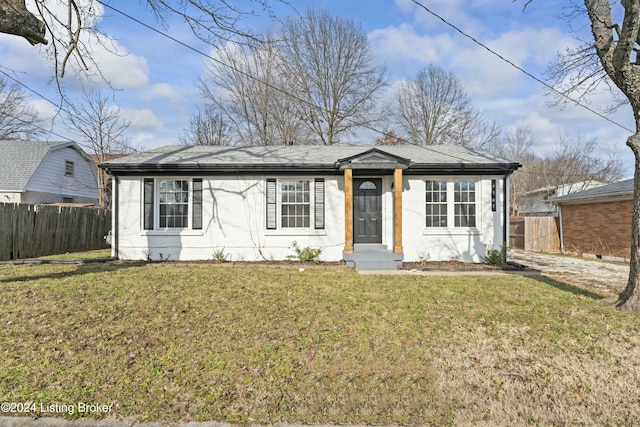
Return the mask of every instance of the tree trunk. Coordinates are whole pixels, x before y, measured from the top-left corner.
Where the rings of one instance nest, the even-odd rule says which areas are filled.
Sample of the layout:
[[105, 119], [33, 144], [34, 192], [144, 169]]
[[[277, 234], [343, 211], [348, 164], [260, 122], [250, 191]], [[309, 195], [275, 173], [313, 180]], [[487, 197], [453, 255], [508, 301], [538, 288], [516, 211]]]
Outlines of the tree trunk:
[[628, 138], [627, 144], [632, 150], [635, 156], [634, 192], [631, 237], [630, 272], [626, 288], [620, 293], [616, 304], [619, 308], [632, 311], [640, 312], [640, 290], [637, 285], [640, 284], [640, 270], [639, 266], [640, 260], [640, 237], [639, 239], [640, 226], [640, 134], [636, 133]]
[[0, 3], [0, 33], [4, 33], [16, 35], [24, 37], [33, 45], [41, 43], [46, 45], [48, 43], [45, 37], [45, 24], [30, 12], [26, 8], [25, 0], [2, 0]]

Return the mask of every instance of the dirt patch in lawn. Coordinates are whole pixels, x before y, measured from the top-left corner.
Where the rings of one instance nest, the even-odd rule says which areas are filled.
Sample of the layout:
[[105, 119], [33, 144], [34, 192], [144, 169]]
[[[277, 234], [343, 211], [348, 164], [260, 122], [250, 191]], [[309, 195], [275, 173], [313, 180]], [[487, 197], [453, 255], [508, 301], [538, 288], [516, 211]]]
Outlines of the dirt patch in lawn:
[[459, 271], [463, 272], [484, 271], [532, 271], [531, 269], [512, 264], [501, 264], [497, 265], [477, 263], [468, 263], [457, 261], [450, 261], [434, 262], [431, 261], [427, 262], [403, 262], [401, 269], [405, 270], [424, 271], [441, 271], [452, 272]]
[[605, 262], [601, 261], [576, 257], [519, 251], [511, 251], [510, 259], [542, 272], [546, 276], [554, 280], [583, 288], [596, 293], [608, 299], [615, 298], [625, 288], [629, 274], [629, 265], [624, 263]]

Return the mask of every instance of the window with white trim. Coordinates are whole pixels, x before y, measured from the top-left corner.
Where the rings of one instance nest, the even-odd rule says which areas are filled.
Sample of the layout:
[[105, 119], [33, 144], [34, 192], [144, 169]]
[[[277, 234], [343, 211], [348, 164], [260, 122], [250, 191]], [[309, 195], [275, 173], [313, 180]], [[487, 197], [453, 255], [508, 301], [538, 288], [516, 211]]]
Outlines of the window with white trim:
[[142, 206], [143, 224], [143, 229], [147, 230], [162, 229], [202, 229], [202, 178], [184, 179], [156, 178], [145, 178], [143, 182], [143, 202]]
[[72, 161], [65, 161], [65, 176], [73, 177], [74, 175], [74, 162]]
[[425, 209], [425, 225], [429, 228], [444, 228], [452, 226], [457, 228], [472, 227], [476, 227], [476, 204], [477, 200], [476, 195], [476, 181], [467, 179], [463, 180], [448, 181], [444, 180], [426, 180]]
[[475, 194], [475, 181], [471, 180], [460, 180], [454, 182], [454, 227], [476, 227], [476, 207], [475, 203], [476, 199]]
[[324, 194], [325, 184], [323, 178], [309, 179], [294, 178], [290, 179], [279, 179], [271, 178], [266, 180], [266, 223], [267, 229], [312, 229], [324, 229]]
[[186, 180], [175, 180], [161, 179], [159, 183], [159, 228], [188, 228], [189, 189], [189, 182]]
[[443, 180], [426, 180], [426, 227], [447, 227], [447, 182]]

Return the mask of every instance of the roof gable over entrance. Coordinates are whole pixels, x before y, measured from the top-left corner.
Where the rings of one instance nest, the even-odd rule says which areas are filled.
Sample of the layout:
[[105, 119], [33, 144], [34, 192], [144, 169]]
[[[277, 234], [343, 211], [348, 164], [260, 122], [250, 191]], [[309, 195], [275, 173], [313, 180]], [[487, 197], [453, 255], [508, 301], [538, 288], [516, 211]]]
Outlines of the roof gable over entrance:
[[353, 169], [383, 170], [404, 169], [408, 168], [411, 164], [411, 160], [385, 152], [376, 148], [374, 148], [367, 151], [345, 158], [338, 160], [337, 163], [339, 170], [343, 170], [348, 168]]

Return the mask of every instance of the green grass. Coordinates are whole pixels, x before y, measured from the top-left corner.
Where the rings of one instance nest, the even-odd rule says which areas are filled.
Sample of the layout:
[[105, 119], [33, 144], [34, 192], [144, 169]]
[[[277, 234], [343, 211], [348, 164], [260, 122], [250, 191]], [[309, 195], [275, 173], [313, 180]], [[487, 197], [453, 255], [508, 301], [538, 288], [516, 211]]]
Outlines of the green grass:
[[69, 261], [86, 260], [90, 260], [102, 258], [109, 258], [111, 255], [111, 248], [95, 250], [90, 251], [80, 252], [68, 252], [64, 254], [50, 255], [44, 256], [36, 259], [49, 260]]
[[108, 414], [55, 414], [70, 418], [84, 416], [167, 422], [216, 420], [242, 424], [263, 423], [406, 425], [621, 425], [640, 417], [640, 362], [638, 358], [640, 321], [636, 315], [617, 311], [593, 293], [551, 280], [508, 275], [444, 277], [432, 276], [361, 276], [351, 270], [248, 267], [221, 265], [115, 263], [81, 265], [0, 265], [0, 402], [35, 402], [42, 405], [88, 403], [114, 405]]

